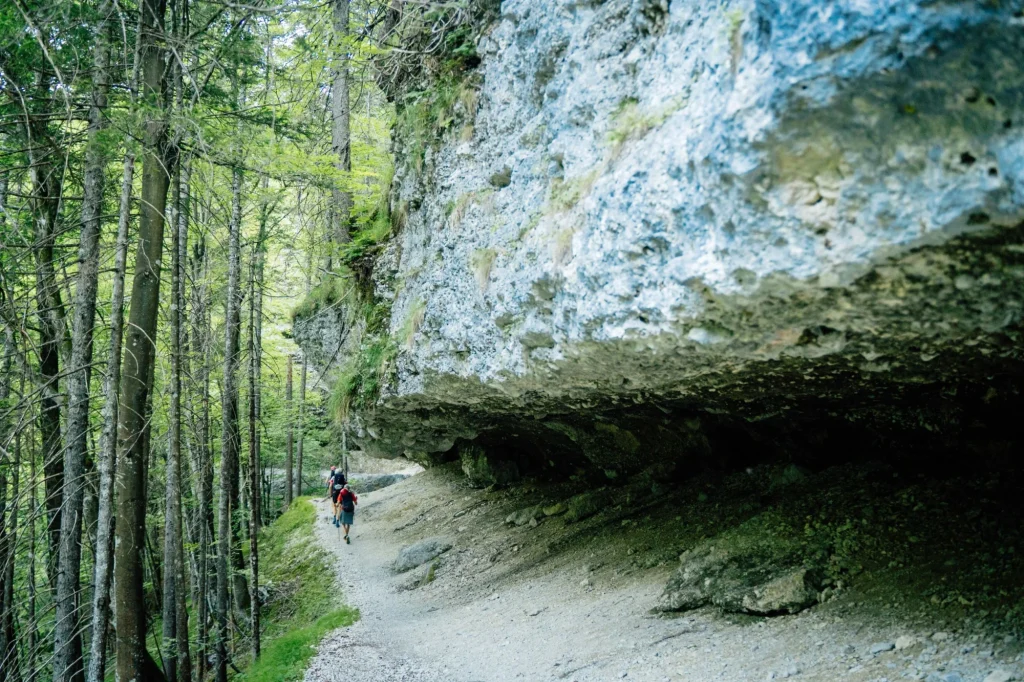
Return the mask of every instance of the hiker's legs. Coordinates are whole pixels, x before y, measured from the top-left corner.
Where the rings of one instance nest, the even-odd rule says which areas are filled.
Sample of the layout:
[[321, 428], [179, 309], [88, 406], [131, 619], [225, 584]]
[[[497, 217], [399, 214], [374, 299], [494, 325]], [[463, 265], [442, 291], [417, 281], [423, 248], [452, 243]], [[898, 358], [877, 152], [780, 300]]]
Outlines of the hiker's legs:
[[342, 526], [344, 533], [345, 536], [349, 535], [350, 529], [350, 525], [346, 524], [343, 524]]

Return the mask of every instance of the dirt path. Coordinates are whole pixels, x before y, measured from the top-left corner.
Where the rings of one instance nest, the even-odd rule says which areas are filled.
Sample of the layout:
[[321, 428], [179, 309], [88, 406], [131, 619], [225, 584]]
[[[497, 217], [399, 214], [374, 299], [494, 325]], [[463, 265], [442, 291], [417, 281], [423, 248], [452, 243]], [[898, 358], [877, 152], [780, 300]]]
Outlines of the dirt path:
[[[597, 682], [622, 679], [655, 682], [682, 680], [754, 681], [787, 678], [873, 682], [915, 679], [930, 682], [984, 682], [993, 671], [1005, 671], [1011, 676], [996, 679], [1024, 679], [1018, 639], [973, 627], [970, 622], [931, 621], [927, 628], [910, 616], [914, 604], [882, 603], [892, 596], [847, 590], [843, 596], [794, 616], [767, 618], [726, 616], [713, 609], [698, 610], [677, 618], [656, 617], [649, 612], [675, 563], [670, 561], [637, 569], [636, 535], [607, 524], [566, 526], [550, 519], [536, 526], [511, 527], [505, 523], [511, 501], [469, 489], [453, 477], [432, 470], [388, 488], [361, 496], [352, 545], [346, 545], [328, 520], [326, 504], [318, 506], [317, 533], [337, 557], [339, 583], [347, 601], [363, 613], [358, 624], [328, 635], [306, 674], [306, 682], [503, 682], [516, 680]], [[397, 576], [389, 567], [403, 546], [434, 535], [447, 538], [455, 547], [441, 557], [431, 580], [424, 579], [427, 567]]]

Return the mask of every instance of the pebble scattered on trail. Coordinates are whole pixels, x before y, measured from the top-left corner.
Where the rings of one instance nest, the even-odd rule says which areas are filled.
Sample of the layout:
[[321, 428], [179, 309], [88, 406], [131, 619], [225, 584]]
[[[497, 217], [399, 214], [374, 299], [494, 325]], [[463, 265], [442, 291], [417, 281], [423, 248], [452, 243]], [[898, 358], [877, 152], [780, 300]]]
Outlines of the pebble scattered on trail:
[[436, 682], [438, 678], [404, 660], [395, 658], [380, 642], [374, 641], [372, 634], [367, 632], [357, 622], [356, 626], [334, 632], [319, 645], [317, 654], [305, 674], [305, 682]]

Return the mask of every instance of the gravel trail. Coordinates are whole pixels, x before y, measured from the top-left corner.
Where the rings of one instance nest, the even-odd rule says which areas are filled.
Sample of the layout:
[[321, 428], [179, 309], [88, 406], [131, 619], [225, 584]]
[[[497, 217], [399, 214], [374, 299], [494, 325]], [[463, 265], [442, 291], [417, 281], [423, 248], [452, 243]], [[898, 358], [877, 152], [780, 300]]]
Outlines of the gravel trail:
[[[801, 680], [867, 682], [919, 680], [930, 682], [983, 682], [1006, 679], [1024, 680], [1024, 654], [1017, 636], [968, 620], [942, 618], [924, 610], [925, 604], [885, 590], [866, 580], [823, 604], [794, 616], [758, 618], [725, 614], [707, 607], [671, 619], [650, 614], [675, 562], [646, 560], [655, 550], [643, 542], [645, 527], [660, 528], [666, 521], [593, 521], [570, 526], [556, 519], [516, 528], [505, 519], [526, 502], [515, 494], [468, 490], [457, 473], [431, 470], [384, 489], [361, 495], [351, 546], [329, 522], [328, 504], [319, 501], [316, 531], [323, 544], [337, 557], [337, 586], [347, 603], [361, 610], [360, 621], [326, 636], [306, 673], [305, 682], [599, 682], [754, 681], [790, 678]], [[395, 574], [390, 567], [402, 548], [428, 538], [442, 538], [453, 547], [440, 557], [406, 573]]]
[[[331, 507], [323, 500], [317, 502], [316, 533], [323, 547], [328, 548], [337, 558], [337, 580], [344, 591], [346, 602], [361, 610], [361, 618], [352, 626], [334, 631], [319, 644], [317, 653], [306, 672], [304, 682], [443, 682], [450, 678], [406, 657], [381, 616], [380, 609], [386, 599], [386, 576], [381, 566], [375, 564], [375, 552], [363, 551], [365, 529], [361, 523], [354, 530], [355, 545], [345, 545], [339, 530], [328, 521]], [[366, 506], [364, 494], [362, 507]]]

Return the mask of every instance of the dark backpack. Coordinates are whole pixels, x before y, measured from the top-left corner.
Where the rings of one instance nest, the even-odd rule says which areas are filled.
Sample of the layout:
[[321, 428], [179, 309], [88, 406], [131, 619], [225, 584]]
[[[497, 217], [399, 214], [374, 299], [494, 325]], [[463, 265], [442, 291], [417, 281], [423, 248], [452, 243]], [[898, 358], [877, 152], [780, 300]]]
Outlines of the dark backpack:
[[341, 490], [346, 483], [347, 482], [344, 473], [340, 471], [336, 471], [332, 478], [332, 489], [336, 491]]
[[341, 507], [342, 511], [347, 512], [354, 512], [354, 501], [353, 496], [350, 492], [346, 491], [341, 494]]

